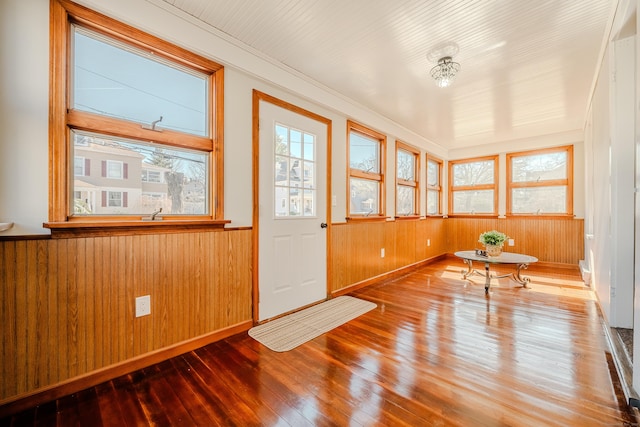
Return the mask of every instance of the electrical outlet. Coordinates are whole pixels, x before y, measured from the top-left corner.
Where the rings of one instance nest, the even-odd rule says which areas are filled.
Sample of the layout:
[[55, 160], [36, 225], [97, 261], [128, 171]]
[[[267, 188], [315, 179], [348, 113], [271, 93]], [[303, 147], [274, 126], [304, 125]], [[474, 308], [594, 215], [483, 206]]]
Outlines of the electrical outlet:
[[135, 302], [136, 313], [136, 317], [146, 316], [151, 314], [150, 301], [150, 295], [146, 295], [144, 296], [136, 297]]
[[514, 239], [511, 239], [511, 237], [508, 241], [508, 245], [510, 246], [514, 246], [515, 244]]
[[428, 240], [427, 238], [427, 246], [429, 247], [431, 243], [429, 238]]
[[385, 256], [385, 250], [386, 249], [382, 248], [380, 254], [381, 258], [384, 258]]

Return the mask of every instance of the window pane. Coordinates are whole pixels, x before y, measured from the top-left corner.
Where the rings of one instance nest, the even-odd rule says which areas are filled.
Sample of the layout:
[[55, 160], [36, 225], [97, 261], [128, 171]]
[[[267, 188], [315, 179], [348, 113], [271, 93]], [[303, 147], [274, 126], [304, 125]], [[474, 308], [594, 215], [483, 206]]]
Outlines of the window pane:
[[367, 137], [355, 132], [350, 132], [350, 167], [356, 169], [373, 173], [380, 173], [380, 141]]
[[313, 189], [316, 187], [315, 180], [315, 163], [306, 161], [307, 162], [303, 162], [303, 187], [307, 189]]
[[296, 187], [289, 187], [289, 216], [300, 216], [302, 213], [302, 192], [300, 188]]
[[275, 127], [275, 153], [277, 154], [289, 156], [289, 147], [288, 128], [282, 125], [276, 124]]
[[316, 216], [315, 207], [316, 190], [305, 189], [303, 195], [303, 216]]
[[314, 160], [315, 156], [315, 136], [310, 134], [309, 134], [304, 133], [304, 143], [303, 152], [304, 156], [303, 156], [305, 160]]
[[288, 187], [275, 187], [275, 213], [276, 217], [284, 217], [289, 215], [289, 197]]
[[122, 179], [123, 177], [123, 163], [119, 161], [106, 160], [107, 170], [107, 178], [116, 179]]
[[479, 214], [494, 213], [494, 194], [493, 190], [482, 190], [476, 191], [472, 190], [470, 191], [457, 191], [453, 192], [453, 212], [458, 214], [463, 213]]
[[94, 134], [73, 132], [73, 150], [75, 154], [90, 160], [91, 164], [98, 165], [86, 171], [84, 176], [75, 178], [71, 190], [74, 197], [73, 211], [75, 215], [135, 215], [146, 216], [162, 207], [162, 215], [196, 215], [208, 213], [208, 197], [207, 172], [208, 153], [203, 153], [166, 147], [158, 144], [148, 144]]
[[350, 178], [350, 213], [355, 214], [362, 214], [367, 215], [379, 213], [379, 183], [380, 182], [355, 178]]
[[404, 180], [409, 181], [416, 181], [415, 176], [415, 155], [407, 151], [401, 149], [397, 151], [397, 177]]
[[547, 153], [536, 155], [517, 157], [512, 157], [512, 182], [525, 182], [563, 179], [567, 179], [567, 151], [561, 152]]
[[439, 191], [427, 190], [427, 215], [436, 215], [440, 214], [439, 203], [439, 195], [440, 195]]
[[453, 165], [453, 186], [466, 186], [486, 184], [490, 184], [494, 183], [494, 160], [488, 160], [486, 161], [473, 162], [456, 164]]
[[208, 77], [155, 58], [147, 52], [143, 52], [75, 26], [73, 45], [73, 108], [80, 110], [148, 125], [162, 117], [161, 121], [156, 124], [157, 128], [164, 128], [201, 136], [208, 136]]
[[519, 188], [512, 190], [512, 213], [528, 213], [539, 214], [550, 213], [563, 214], [567, 212], [567, 186], [555, 186], [553, 187], [541, 187]]
[[407, 215], [415, 214], [415, 189], [412, 187], [397, 185], [397, 216]]
[[121, 207], [122, 205], [122, 192], [110, 192], [112, 191], [108, 192], [108, 206], [111, 207]]
[[84, 174], [84, 168], [85, 162], [84, 158], [76, 156], [75, 158], [74, 156], [74, 175], [77, 176], [83, 176]]
[[427, 186], [437, 186], [440, 184], [440, 180], [439, 163], [428, 159], [427, 166]]
[[275, 161], [275, 186], [289, 186], [289, 158], [284, 156], [276, 156]]
[[302, 158], [302, 132], [295, 130], [290, 130], [290, 156], [297, 158]]

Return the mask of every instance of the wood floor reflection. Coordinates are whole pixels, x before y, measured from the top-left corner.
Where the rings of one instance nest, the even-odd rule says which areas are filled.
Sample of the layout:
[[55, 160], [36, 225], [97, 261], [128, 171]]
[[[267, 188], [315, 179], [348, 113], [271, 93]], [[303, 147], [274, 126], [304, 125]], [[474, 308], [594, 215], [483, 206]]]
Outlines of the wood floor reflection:
[[533, 279], [528, 290], [507, 279], [494, 280], [489, 295], [485, 296], [482, 276], [469, 281], [460, 280], [461, 260], [449, 259], [431, 264], [402, 278], [373, 285], [352, 294], [378, 304], [376, 309], [287, 353], [271, 352], [244, 333], [20, 414], [11, 419], [1, 420], [0, 425], [110, 425], [337, 426], [587, 426], [636, 425], [611, 374], [611, 356], [598, 307], [590, 291], [582, 285], [576, 272], [533, 269], [522, 274]]

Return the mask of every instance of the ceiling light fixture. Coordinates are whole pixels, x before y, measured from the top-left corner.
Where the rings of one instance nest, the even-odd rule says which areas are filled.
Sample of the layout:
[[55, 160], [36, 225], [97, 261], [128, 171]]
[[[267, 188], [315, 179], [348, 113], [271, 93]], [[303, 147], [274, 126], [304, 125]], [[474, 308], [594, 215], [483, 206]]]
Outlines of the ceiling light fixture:
[[452, 83], [460, 69], [460, 64], [453, 61], [451, 56], [446, 56], [438, 59], [438, 64], [431, 69], [430, 74], [436, 81], [437, 86], [442, 88], [447, 87]]

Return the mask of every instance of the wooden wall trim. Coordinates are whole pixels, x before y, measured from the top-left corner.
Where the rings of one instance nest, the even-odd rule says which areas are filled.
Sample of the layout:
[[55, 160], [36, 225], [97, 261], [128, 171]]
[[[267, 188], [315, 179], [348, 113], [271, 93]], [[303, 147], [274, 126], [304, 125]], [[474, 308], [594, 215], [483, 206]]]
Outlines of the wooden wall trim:
[[[173, 229], [169, 231], [156, 230], [142, 233], [138, 232], [125, 232], [121, 234], [111, 232], [107, 233], [96, 232], [95, 236], [106, 235], [110, 236], [117, 235], [150, 234], [173, 233], [198, 232], [204, 231], [198, 227], [188, 228], [182, 229]], [[0, 235], [0, 242], [5, 241], [15, 241], [38, 240], [48, 240], [54, 238], [51, 234], [34, 234], [32, 235], [12, 235], [4, 236]], [[251, 230], [252, 226], [225, 227], [223, 228], [214, 228], [210, 227], [205, 229], [205, 231], [230, 231]], [[74, 238], [91, 237], [84, 234], [72, 233], [64, 237], [67, 238]], [[61, 238], [63, 236], [58, 234], [57, 238]], [[229, 222], [225, 220], [225, 224]]]
[[209, 344], [239, 333], [245, 332], [252, 327], [252, 321], [245, 321], [235, 325], [158, 350], [82, 375], [61, 382], [35, 391], [0, 401], [0, 419], [27, 409], [99, 384], [140, 369], [144, 368], [171, 358], [194, 350]]
[[47, 240], [51, 239], [51, 235], [49, 234], [34, 234], [32, 235], [16, 235], [0, 236], [0, 242], [7, 241], [14, 241], [35, 240]]

